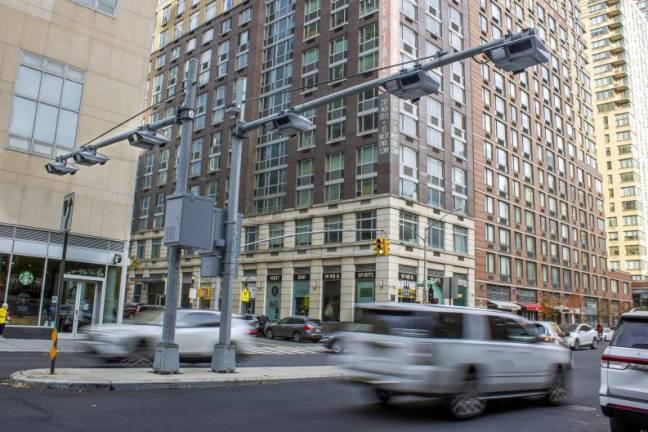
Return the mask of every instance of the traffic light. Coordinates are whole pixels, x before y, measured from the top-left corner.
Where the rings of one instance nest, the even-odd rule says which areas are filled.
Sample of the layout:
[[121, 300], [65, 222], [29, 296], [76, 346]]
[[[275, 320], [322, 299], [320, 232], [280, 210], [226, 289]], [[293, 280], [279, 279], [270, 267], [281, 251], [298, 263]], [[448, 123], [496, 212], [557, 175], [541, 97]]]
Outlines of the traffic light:
[[383, 238], [382, 247], [382, 255], [385, 256], [389, 256], [390, 252], [390, 240], [386, 238]]
[[374, 255], [378, 256], [379, 255], [383, 255], [384, 239], [379, 237], [380, 238], [376, 238], [373, 242], [373, 249]]

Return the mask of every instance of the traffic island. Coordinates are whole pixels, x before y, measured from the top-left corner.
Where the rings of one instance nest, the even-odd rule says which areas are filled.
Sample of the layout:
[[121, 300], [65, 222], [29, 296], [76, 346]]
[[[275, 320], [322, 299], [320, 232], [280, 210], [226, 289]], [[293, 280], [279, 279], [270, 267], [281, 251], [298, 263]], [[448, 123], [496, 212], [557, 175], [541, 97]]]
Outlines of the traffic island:
[[130, 391], [180, 389], [197, 389], [243, 385], [275, 384], [289, 382], [331, 380], [345, 380], [351, 376], [348, 372], [334, 366], [305, 366], [301, 367], [240, 367], [233, 373], [216, 373], [206, 368], [184, 368], [177, 374], [166, 375], [156, 374], [149, 368], [58, 368], [55, 374], [51, 375], [49, 369], [37, 369], [14, 372], [10, 378], [10, 384], [15, 387], [22, 388], [50, 389], [64, 391]]

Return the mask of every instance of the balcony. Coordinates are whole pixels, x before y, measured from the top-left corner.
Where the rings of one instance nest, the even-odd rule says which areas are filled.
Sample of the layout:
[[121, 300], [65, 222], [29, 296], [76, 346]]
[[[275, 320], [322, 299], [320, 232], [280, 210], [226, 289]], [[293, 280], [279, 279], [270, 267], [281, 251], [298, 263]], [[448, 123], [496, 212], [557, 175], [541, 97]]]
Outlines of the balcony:
[[612, 6], [620, 3], [620, 0], [607, 0], [606, 2], [607, 6]]
[[629, 81], [626, 77], [622, 79], [616, 80], [614, 82], [615, 87], [615, 91], [620, 92], [621, 92], [625, 91], [629, 89]]
[[620, 28], [622, 25], [622, 18], [619, 16], [615, 16], [615, 17], [611, 19], [608, 23], [608, 27], [610, 30], [614, 30]]
[[621, 41], [610, 45], [612, 54], [619, 54], [624, 52], [625, 50], [625, 45], [623, 41]]
[[613, 18], [618, 16], [621, 15], [621, 12], [619, 8], [618, 7], [614, 7], [609, 9], [608, 10], [607, 15], [609, 16], [607, 17]]
[[608, 33], [608, 37], [611, 42], [612, 42], [623, 39], [624, 37], [624, 33], [622, 29], [618, 29], [618, 30], [611, 31]]
[[617, 67], [613, 69], [612, 74], [614, 75], [612, 75], [614, 79], [619, 79], [626, 78], [627, 76], [627, 68], [624, 66], [620, 67]]

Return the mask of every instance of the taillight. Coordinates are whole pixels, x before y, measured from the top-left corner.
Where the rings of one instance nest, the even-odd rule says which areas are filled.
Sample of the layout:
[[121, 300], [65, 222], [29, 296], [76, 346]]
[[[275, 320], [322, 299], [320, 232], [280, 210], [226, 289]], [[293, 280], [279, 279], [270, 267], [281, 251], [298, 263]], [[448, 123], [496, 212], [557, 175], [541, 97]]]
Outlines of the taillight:
[[306, 324], [305, 326], [304, 324], [304, 329], [305, 331], [309, 331], [313, 329], [314, 327], [308, 324]]
[[630, 363], [625, 359], [621, 357], [604, 354], [601, 360], [601, 367], [604, 368], [619, 370], [623, 370], [627, 368]]

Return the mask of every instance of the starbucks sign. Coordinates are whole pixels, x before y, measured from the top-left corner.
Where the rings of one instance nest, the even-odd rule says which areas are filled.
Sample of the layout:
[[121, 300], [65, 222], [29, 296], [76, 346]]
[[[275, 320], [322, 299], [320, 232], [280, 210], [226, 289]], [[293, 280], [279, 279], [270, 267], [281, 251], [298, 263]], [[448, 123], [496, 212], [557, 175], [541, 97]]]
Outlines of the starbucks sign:
[[26, 286], [32, 284], [34, 277], [32, 272], [28, 270], [27, 270], [20, 272], [18, 279], [21, 284]]

